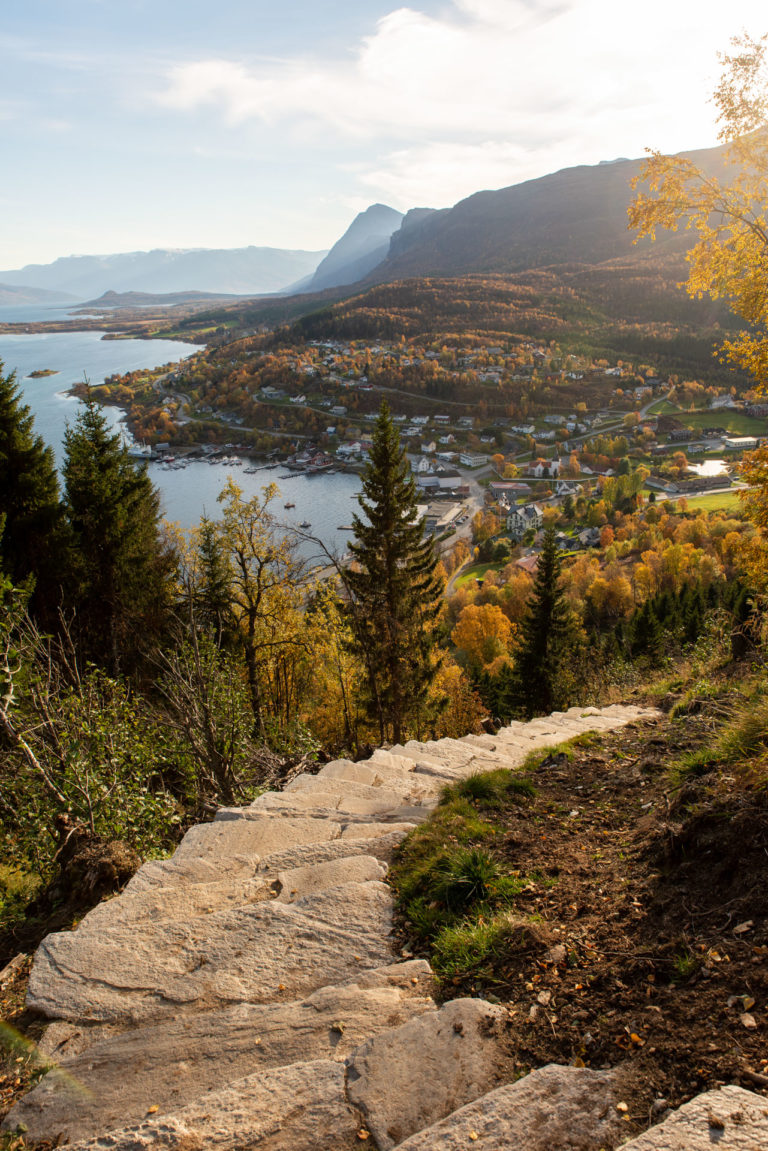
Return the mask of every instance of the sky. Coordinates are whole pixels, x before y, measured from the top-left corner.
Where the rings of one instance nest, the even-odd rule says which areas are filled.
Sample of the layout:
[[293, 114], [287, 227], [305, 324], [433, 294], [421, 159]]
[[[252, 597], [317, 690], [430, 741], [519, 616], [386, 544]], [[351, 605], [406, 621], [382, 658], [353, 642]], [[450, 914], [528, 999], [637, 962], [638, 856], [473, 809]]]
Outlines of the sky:
[[645, 0], [641, 6], [613, 0], [416, 0], [408, 7], [380, 0], [22, 0], [4, 6], [0, 37], [0, 269], [12, 269], [73, 254], [103, 254], [157, 248], [266, 246], [314, 250], [330, 248], [358, 212], [379, 201], [395, 208], [446, 207], [481, 189], [503, 187], [573, 165], [642, 155], [646, 147], [671, 152], [715, 145], [718, 135], [710, 97], [719, 75], [718, 55], [743, 30], [755, 36], [768, 32], [766, 0]]

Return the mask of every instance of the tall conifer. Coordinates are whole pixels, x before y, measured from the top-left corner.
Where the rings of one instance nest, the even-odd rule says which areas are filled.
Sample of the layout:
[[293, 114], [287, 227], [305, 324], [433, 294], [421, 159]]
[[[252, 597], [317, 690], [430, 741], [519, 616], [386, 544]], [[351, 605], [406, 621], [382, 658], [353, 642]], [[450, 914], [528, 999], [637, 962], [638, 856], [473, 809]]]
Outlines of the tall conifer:
[[160, 498], [143, 465], [136, 465], [116, 434], [111, 432], [93, 397], [88, 396], [74, 425], [65, 432], [65, 507], [72, 535], [72, 560], [77, 578], [75, 632], [84, 655], [109, 669], [112, 674], [135, 668], [140, 654], [158, 636], [164, 624], [175, 557], [160, 537]]
[[354, 515], [355, 542], [349, 546], [355, 564], [345, 574], [351, 598], [351, 617], [355, 648], [364, 661], [371, 709], [378, 721], [381, 739], [401, 740], [407, 730], [418, 733], [428, 718], [427, 698], [438, 666], [434, 651], [434, 625], [440, 610], [442, 587], [432, 540], [424, 538], [424, 523], [417, 515], [416, 488], [387, 405], [383, 402], [374, 432], [370, 458], [363, 475], [359, 503], [365, 518]]
[[0, 545], [0, 566], [15, 584], [31, 577], [36, 584], [31, 607], [39, 616], [50, 617], [60, 602], [58, 589], [63, 573], [61, 569], [63, 537], [63, 521], [53, 452], [34, 431], [33, 420], [29, 407], [22, 402], [14, 371], [3, 376], [3, 364], [0, 360], [0, 515], [4, 522]]
[[564, 702], [562, 680], [563, 666], [568, 656], [572, 631], [569, 611], [560, 582], [562, 559], [555, 540], [554, 527], [546, 531], [536, 571], [534, 586], [525, 617], [521, 625], [522, 643], [515, 659], [515, 666], [507, 703], [529, 717], [538, 714], [547, 714]]

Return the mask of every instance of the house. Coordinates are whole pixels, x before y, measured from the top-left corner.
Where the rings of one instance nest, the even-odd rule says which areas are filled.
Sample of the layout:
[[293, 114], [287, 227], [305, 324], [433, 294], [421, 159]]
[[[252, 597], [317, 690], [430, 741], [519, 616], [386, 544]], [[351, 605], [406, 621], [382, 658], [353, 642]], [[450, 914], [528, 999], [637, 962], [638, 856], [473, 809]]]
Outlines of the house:
[[559, 479], [554, 490], [558, 496], [577, 496], [579, 493], [579, 489], [578, 485]]
[[528, 470], [529, 474], [537, 478], [552, 477], [556, 477], [560, 469], [560, 459], [547, 460], [539, 458]]
[[577, 538], [581, 547], [586, 549], [599, 546], [600, 540], [600, 529], [595, 527], [585, 529], [578, 534]]
[[507, 498], [510, 502], [518, 498], [532, 495], [532, 489], [530, 485], [524, 483], [512, 481], [491, 481], [488, 486], [488, 491], [493, 499], [499, 499], [503, 496]]
[[734, 437], [726, 436], [723, 440], [724, 449], [731, 451], [747, 451], [756, 449], [758, 446], [758, 438], [746, 436], [740, 437]]
[[344, 459], [348, 459], [359, 455], [362, 449], [359, 441], [353, 441], [353, 442], [340, 445], [336, 452], [337, 457]]
[[528, 530], [538, 530], [543, 524], [543, 506], [534, 502], [520, 507], [512, 508], [507, 515], [506, 526], [511, 538], [518, 540], [522, 538]]
[[465, 450], [460, 453], [459, 460], [463, 466], [473, 468], [478, 468], [487, 464], [489, 458], [485, 455], [477, 454]]
[[538, 555], [532, 554], [519, 559], [515, 562], [515, 566], [525, 571], [531, 576], [535, 575], [538, 564]]

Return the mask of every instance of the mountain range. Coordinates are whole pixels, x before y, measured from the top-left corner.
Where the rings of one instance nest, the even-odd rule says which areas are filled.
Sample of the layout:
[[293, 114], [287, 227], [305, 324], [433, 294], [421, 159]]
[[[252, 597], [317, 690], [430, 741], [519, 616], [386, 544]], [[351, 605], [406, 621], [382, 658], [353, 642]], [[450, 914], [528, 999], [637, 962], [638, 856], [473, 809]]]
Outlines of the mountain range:
[[242, 295], [259, 295], [280, 292], [288, 286], [313, 274], [326, 252], [282, 249], [250, 246], [236, 249], [199, 249], [177, 250], [165, 249], [100, 256], [67, 256], [45, 265], [28, 265], [20, 269], [0, 272], [0, 282], [10, 288], [39, 289], [63, 293], [80, 300], [96, 297], [108, 291], [166, 293], [193, 291]]
[[[158, 250], [106, 256], [73, 256], [0, 274], [0, 281], [7, 289], [45, 289], [84, 299], [109, 291], [161, 294], [193, 291], [253, 296], [274, 295], [312, 295], [355, 285], [365, 286], [415, 277], [463, 275], [477, 273], [507, 274], [556, 266], [596, 267], [621, 259], [636, 264], [652, 251], [648, 241], [635, 245], [627, 226], [627, 207], [633, 197], [632, 180], [641, 172], [643, 160], [621, 160], [590, 166], [577, 166], [498, 190], [478, 192], [446, 210], [414, 209], [404, 214], [378, 203], [361, 212], [327, 253], [252, 247], [228, 250]], [[667, 257], [678, 263], [690, 242], [690, 233], [663, 234], [652, 248], [655, 261]], [[720, 174], [724, 168], [722, 147], [685, 154], [706, 171]]]

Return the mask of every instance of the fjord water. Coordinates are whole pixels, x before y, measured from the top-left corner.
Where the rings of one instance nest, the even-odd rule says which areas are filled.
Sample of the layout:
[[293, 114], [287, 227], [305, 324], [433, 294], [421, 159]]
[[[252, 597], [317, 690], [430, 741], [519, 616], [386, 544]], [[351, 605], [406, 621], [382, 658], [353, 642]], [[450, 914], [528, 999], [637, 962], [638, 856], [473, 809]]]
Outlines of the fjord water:
[[[0, 360], [4, 361], [5, 371], [15, 369], [25, 402], [30, 406], [38, 433], [53, 447], [60, 463], [62, 440], [66, 422], [74, 420], [79, 402], [65, 393], [86, 375], [95, 388], [113, 373], [149, 368], [187, 358], [197, 349], [180, 341], [127, 339], [105, 341], [99, 331], [75, 331], [58, 333], [0, 334]], [[257, 495], [265, 484], [276, 482], [280, 492], [273, 505], [275, 513], [288, 525], [311, 522], [311, 531], [330, 549], [344, 552], [349, 535], [337, 529], [348, 523], [356, 506], [352, 498], [360, 488], [357, 475], [286, 475], [284, 468], [259, 470], [247, 475], [244, 466], [230, 466], [200, 461], [175, 471], [152, 463], [148, 472], [162, 494], [164, 515], [186, 529], [196, 524], [204, 512], [214, 519], [218, 511], [217, 498], [230, 474], [246, 496]], [[78, 318], [61, 309], [25, 307], [0, 308], [0, 321], [18, 323], [67, 318], [76, 324]], [[118, 408], [103, 408], [113, 427], [121, 421], [123, 413]], [[31, 371], [53, 369], [58, 374], [34, 379], [28, 377]], [[285, 510], [285, 502], [296, 506]], [[311, 544], [302, 550], [312, 552]]]

